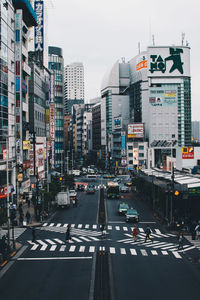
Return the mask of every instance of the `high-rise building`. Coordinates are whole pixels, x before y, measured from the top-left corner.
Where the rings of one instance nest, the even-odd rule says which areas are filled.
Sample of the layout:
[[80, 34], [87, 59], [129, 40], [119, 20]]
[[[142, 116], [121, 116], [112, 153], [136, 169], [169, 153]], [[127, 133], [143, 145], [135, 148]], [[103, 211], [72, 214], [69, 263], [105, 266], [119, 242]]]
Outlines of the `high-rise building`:
[[[52, 72], [54, 83], [52, 83], [50, 101], [50, 129], [51, 139], [54, 140], [54, 153], [52, 154], [54, 162], [52, 165], [54, 165], [56, 170], [60, 171], [62, 173], [64, 169], [64, 98], [63, 91], [64, 83], [63, 79], [64, 61], [62, 54], [62, 48], [49, 46], [48, 50], [49, 56], [49, 68]], [[52, 151], [53, 153], [53, 148]]]
[[192, 140], [195, 142], [199, 143], [200, 141], [200, 121], [192, 121]]
[[6, 201], [7, 194], [6, 153], [6, 149], [8, 149], [8, 163], [9, 187], [9, 195], [12, 192], [16, 193], [16, 171], [15, 138], [15, 92], [15, 23], [15, 17], [14, 8], [12, 5], [11, 1], [0, 1], [0, 26], [1, 30], [0, 33], [0, 37], [1, 59], [0, 57], [1, 73], [0, 82], [1, 86], [0, 95], [1, 99], [0, 104], [0, 201], [0, 208], [5, 206], [3, 202]]
[[84, 68], [82, 63], [75, 62], [65, 67], [64, 78], [64, 98], [65, 114], [72, 114], [72, 106], [75, 104], [83, 104], [84, 102]]

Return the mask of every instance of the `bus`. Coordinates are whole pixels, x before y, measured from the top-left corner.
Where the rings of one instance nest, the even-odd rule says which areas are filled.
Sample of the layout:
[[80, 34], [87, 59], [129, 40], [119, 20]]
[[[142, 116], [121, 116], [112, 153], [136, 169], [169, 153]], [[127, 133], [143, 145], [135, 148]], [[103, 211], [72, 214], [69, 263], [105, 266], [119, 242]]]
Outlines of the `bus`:
[[107, 181], [107, 196], [108, 200], [110, 198], [119, 198], [120, 194], [119, 189], [119, 184], [117, 182], [113, 182], [109, 181], [108, 183]]

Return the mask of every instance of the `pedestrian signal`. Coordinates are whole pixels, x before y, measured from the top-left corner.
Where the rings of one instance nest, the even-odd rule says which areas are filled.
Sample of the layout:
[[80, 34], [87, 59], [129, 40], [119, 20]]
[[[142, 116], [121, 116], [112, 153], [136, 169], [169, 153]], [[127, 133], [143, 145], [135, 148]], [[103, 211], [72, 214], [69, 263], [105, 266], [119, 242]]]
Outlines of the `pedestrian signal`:
[[174, 193], [176, 197], [177, 196], [179, 195], [179, 191], [175, 191]]
[[61, 181], [64, 179], [61, 177], [58, 179]]

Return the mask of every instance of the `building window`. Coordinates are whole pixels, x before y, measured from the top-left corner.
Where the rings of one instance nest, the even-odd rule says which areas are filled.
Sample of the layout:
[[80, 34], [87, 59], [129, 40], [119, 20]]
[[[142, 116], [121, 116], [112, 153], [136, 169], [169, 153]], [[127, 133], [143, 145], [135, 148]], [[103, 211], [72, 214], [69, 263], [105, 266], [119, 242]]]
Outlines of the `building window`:
[[128, 146], [128, 150], [133, 150], [133, 146]]
[[144, 146], [139, 146], [139, 150], [144, 150]]
[[128, 155], [129, 157], [133, 157], [133, 153], [129, 153]]
[[139, 157], [144, 157], [144, 153], [139, 153]]
[[129, 164], [133, 164], [133, 160], [129, 160]]

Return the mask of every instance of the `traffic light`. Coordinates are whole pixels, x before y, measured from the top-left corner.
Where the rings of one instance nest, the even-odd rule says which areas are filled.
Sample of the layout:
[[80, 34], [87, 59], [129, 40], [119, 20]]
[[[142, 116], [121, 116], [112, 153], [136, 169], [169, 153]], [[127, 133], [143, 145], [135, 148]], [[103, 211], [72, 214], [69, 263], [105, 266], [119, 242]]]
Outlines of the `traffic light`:
[[60, 182], [62, 182], [63, 178], [64, 177], [59, 177]]
[[176, 190], [174, 193], [175, 196], [178, 196], [179, 195], [179, 191]]

